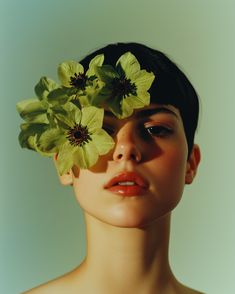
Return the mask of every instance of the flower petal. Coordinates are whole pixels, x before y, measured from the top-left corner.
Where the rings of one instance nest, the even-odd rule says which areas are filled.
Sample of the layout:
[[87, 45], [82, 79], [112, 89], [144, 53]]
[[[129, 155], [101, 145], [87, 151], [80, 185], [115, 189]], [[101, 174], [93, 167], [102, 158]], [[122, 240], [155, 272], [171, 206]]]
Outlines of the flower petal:
[[125, 118], [129, 117], [133, 113], [134, 109], [137, 109], [142, 108], [150, 104], [150, 95], [148, 92], [144, 92], [137, 96], [130, 96], [123, 99], [121, 103], [122, 105], [122, 114], [119, 116], [118, 117], [122, 119]]
[[[144, 92], [138, 92], [136, 97], [135, 95], [135, 97], [136, 104], [139, 104], [139, 106], [141, 102], [142, 104], [141, 108], [142, 107], [147, 106], [150, 104], [150, 93], [146, 91], [142, 91]], [[138, 108], [140, 107], [136, 107], [134, 108]]]
[[91, 95], [79, 95], [78, 98], [79, 103], [81, 106], [82, 107], [90, 106], [91, 105], [90, 98], [90, 97], [94, 97], [93, 96], [92, 94], [94, 93], [93, 91]]
[[101, 128], [103, 123], [104, 109], [98, 108], [93, 106], [89, 106], [87, 107], [83, 107], [82, 109], [82, 113], [81, 124], [88, 127], [88, 131], [90, 132], [91, 131], [92, 133], [93, 130]]
[[60, 175], [66, 174], [72, 167], [74, 165], [73, 154], [75, 152], [75, 148], [72, 146], [71, 146], [69, 142], [65, 142], [60, 148], [59, 150], [57, 159], [56, 164]]
[[[134, 96], [130, 96], [124, 99], [123, 102], [124, 103], [128, 103], [133, 109], [143, 108], [142, 107], [149, 105], [150, 101], [150, 94], [148, 92], [144, 92], [140, 95]], [[123, 109], [125, 107], [123, 103]]]
[[86, 73], [87, 76], [89, 77], [95, 75], [95, 67], [100, 66], [103, 64], [104, 60], [104, 54], [99, 54], [101, 55], [97, 55], [90, 61], [89, 66], [89, 68]]
[[135, 84], [137, 87], [137, 91], [140, 90], [144, 91], [148, 91], [150, 88], [155, 78], [154, 74], [152, 72], [150, 73], [144, 70], [141, 70], [139, 73], [133, 76], [133, 80]]
[[66, 113], [64, 114], [56, 114], [57, 118], [61, 121], [63, 122], [64, 121], [69, 127], [73, 127], [77, 122], [79, 124], [81, 120], [81, 110], [74, 104], [70, 102], [67, 102], [63, 107]]
[[126, 99], [125, 98], [122, 102], [122, 113], [117, 117], [120, 119], [126, 118], [132, 115], [134, 110], [133, 104], [129, 99], [129, 101]]
[[84, 69], [82, 65], [79, 63], [75, 61], [68, 61], [60, 64], [58, 68], [58, 75], [61, 82], [65, 87], [71, 87], [70, 81], [71, 83], [71, 77], [73, 77], [76, 75], [74, 74], [84, 73]]
[[75, 153], [74, 154], [74, 163], [83, 169], [86, 169], [92, 166], [97, 162], [98, 158], [98, 152], [96, 147], [94, 143], [93, 142], [89, 142], [81, 147], [76, 147], [77, 149]]
[[127, 52], [124, 54], [118, 59], [117, 64], [118, 66], [119, 62], [121, 66], [125, 73], [127, 78], [130, 79], [132, 78], [132, 75], [139, 71], [140, 71], [140, 65], [138, 61], [134, 55], [131, 52]]
[[92, 140], [94, 143], [98, 151], [99, 155], [103, 155], [107, 153], [113, 148], [115, 144], [113, 139], [107, 132], [102, 129], [98, 130], [98, 131], [91, 135]]

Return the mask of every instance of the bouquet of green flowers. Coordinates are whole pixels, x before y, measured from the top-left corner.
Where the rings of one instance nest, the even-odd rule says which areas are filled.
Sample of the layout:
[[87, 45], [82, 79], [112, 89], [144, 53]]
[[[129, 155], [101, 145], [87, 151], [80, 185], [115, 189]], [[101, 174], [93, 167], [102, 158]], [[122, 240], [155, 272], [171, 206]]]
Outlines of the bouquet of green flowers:
[[92, 59], [86, 72], [81, 64], [75, 61], [69, 61], [61, 63], [58, 68], [58, 75], [60, 84], [46, 77], [42, 77], [35, 87], [35, 91], [37, 98], [30, 99], [22, 101], [17, 104], [17, 110], [25, 122], [21, 124], [21, 131], [19, 135], [19, 140], [21, 147], [30, 149], [46, 156], [52, 156], [57, 153], [57, 158], [58, 170], [61, 175], [68, 172], [74, 164], [82, 168], [88, 168], [94, 165], [97, 161], [100, 155], [108, 153], [114, 146], [113, 138], [102, 128], [103, 124], [104, 109], [111, 111], [119, 120], [130, 116], [135, 109], [141, 108], [150, 104], [150, 95], [148, 91], [152, 84], [155, 77], [153, 73], [140, 68], [140, 64], [134, 55], [130, 52], [126, 52], [118, 60], [115, 67], [108, 64], [104, 64], [104, 54], [98, 55]]

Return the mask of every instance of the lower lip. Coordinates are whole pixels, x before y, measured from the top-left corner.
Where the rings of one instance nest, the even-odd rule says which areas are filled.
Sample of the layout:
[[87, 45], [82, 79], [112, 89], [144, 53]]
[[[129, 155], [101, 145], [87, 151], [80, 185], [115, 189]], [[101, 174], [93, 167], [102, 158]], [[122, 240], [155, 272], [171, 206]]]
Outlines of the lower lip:
[[119, 195], [122, 196], [128, 197], [133, 196], [138, 196], [142, 195], [146, 193], [146, 189], [143, 188], [143, 187], [136, 185], [130, 186], [132, 185], [128, 186], [115, 185], [107, 189], [111, 192]]

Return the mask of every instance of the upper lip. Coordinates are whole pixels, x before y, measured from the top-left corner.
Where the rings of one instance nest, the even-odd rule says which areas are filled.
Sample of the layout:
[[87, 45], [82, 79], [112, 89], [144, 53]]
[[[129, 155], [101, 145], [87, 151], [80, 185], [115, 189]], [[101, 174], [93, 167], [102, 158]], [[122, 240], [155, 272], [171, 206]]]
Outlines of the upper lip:
[[144, 188], [147, 188], [148, 186], [148, 182], [141, 176], [138, 173], [134, 172], [122, 172], [115, 176], [105, 184], [104, 188], [109, 188], [119, 183], [120, 182], [126, 182], [130, 181], [134, 182], [138, 185]]

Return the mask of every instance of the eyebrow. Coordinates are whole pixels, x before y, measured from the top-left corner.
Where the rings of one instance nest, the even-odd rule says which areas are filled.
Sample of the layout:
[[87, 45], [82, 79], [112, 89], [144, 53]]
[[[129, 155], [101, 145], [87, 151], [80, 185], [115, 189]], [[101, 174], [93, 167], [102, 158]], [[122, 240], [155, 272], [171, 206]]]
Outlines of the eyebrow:
[[[173, 115], [177, 118], [178, 118], [178, 116], [174, 111], [169, 109], [169, 108], [163, 106], [161, 107], [151, 108], [139, 110], [138, 112], [134, 114], [135, 118], [139, 119], [140, 118], [145, 118], [155, 114], [161, 113], [165, 113]], [[104, 113], [105, 116], [109, 117], [116, 118], [114, 114], [112, 112], [105, 110]]]

